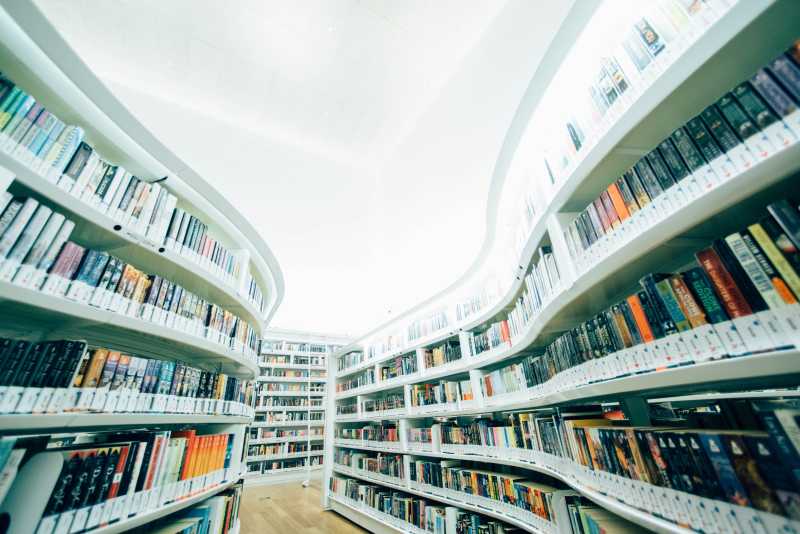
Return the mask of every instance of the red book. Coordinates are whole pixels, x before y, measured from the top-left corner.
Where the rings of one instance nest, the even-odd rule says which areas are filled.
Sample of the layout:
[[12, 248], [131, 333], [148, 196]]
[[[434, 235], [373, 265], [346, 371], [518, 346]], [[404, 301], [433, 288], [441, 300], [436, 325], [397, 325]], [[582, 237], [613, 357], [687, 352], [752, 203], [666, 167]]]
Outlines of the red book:
[[117, 496], [124, 471], [126, 466], [130, 448], [130, 446], [123, 446], [121, 449], [117, 464], [114, 473], [111, 486], [110, 486], [106, 500], [111, 499]]
[[732, 277], [724, 267], [722, 262], [717, 253], [713, 249], [709, 248], [696, 253], [696, 257], [701, 266], [705, 270], [726, 310], [731, 318], [736, 318], [746, 316], [752, 314], [752, 310]]

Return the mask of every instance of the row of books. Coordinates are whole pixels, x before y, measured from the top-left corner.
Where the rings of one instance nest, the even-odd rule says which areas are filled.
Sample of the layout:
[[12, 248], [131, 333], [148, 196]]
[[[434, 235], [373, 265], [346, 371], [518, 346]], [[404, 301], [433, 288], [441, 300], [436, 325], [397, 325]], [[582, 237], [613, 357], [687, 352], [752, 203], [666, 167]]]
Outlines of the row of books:
[[[242, 258], [209, 235], [207, 225], [178, 206], [178, 198], [161, 184], [161, 180], [151, 182], [137, 177], [120, 166], [109, 163], [84, 140], [84, 131], [79, 127], [66, 125], [30, 95], [3, 76], [0, 80], [0, 148], [22, 162], [28, 168], [98, 211], [107, 215], [126, 228], [127, 232], [148, 240], [156, 246], [164, 246], [197, 263], [213, 274], [237, 287], [246, 265]], [[245, 294], [263, 313], [265, 305], [261, 289], [251, 278]]]
[[265, 378], [275, 377], [282, 378], [321, 378], [324, 380], [326, 372], [322, 370], [294, 369], [279, 369], [268, 368], [262, 370], [260, 377]]
[[447, 314], [445, 309], [440, 309], [422, 318], [416, 319], [409, 324], [407, 328], [407, 338], [409, 342], [412, 342], [432, 334], [446, 328], [449, 324]]
[[261, 365], [289, 364], [292, 363], [290, 356], [286, 355], [262, 355], [264, 354], [258, 356], [258, 363]]
[[577, 101], [571, 101], [568, 109], [564, 109], [559, 123], [549, 125], [556, 133], [548, 136], [543, 148], [545, 173], [552, 183], [565, 179], [587, 151], [619, 117], [623, 111], [633, 103], [667, 67], [680, 57], [681, 53], [726, 12], [732, 2], [686, 2], [675, 0], [663, 0], [644, 7], [628, 32], [621, 31], [613, 49], [599, 59], [595, 76], [587, 81], [585, 96]]
[[323, 429], [319, 427], [313, 427], [309, 430], [307, 429], [273, 429], [262, 427], [250, 427], [249, 432], [250, 440], [281, 439], [302, 438], [316, 438], [324, 435]]
[[575, 534], [604, 534], [608, 533], [621, 534], [644, 534], [648, 531], [616, 515], [586, 499], [577, 495], [569, 495], [565, 497], [567, 513], [570, 523], [570, 533]]
[[[704, 408], [687, 416], [672, 416], [672, 427], [634, 427], [616, 424], [601, 412], [557, 415], [546, 411], [511, 413], [505, 419], [473, 421], [465, 424], [449, 423], [440, 425], [443, 448], [447, 445], [472, 445], [486, 455], [494, 448], [499, 456], [508, 456], [513, 449], [539, 451], [570, 460], [588, 468], [654, 486], [665, 488], [793, 519], [800, 520], [800, 479], [797, 468], [800, 463], [800, 446], [792, 438], [798, 431], [800, 411], [794, 402], [761, 401], [753, 403], [743, 401], [731, 406]], [[635, 486], [626, 486], [626, 492], [616, 497], [675, 522], [677, 511], [658, 503], [660, 493], [652, 491], [637, 491]], [[676, 517], [694, 526], [709, 518], [693, 507], [700, 501], [689, 501], [689, 509], [683, 509], [684, 517]]]
[[10, 494], [36, 479], [41, 491], [37, 498], [47, 497], [47, 501], [36, 532], [76, 532], [93, 529], [141, 513], [147, 512], [238, 475], [231, 471], [233, 436], [228, 434], [201, 435], [192, 429], [181, 431], [141, 431], [79, 435], [66, 442], [54, 437], [19, 438], [13, 447], [26, 449], [26, 463], [41, 454], [59, 462], [60, 470], [53, 486], [42, 487], [42, 474], [36, 470], [21, 471], [10, 490]]
[[460, 323], [471, 317], [473, 317], [482, 310], [486, 308], [490, 303], [496, 301], [497, 293], [494, 283], [493, 285], [489, 279], [474, 293], [462, 298], [455, 305], [455, 312], [456, 322]]
[[410, 401], [412, 407], [426, 406], [442, 404], [454, 404], [460, 401], [466, 401], [473, 400], [472, 386], [470, 379], [455, 381], [441, 380], [435, 383], [414, 384], [410, 386]]
[[426, 369], [429, 369], [450, 363], [461, 359], [462, 353], [459, 338], [445, 340], [440, 344], [435, 346], [422, 349], [423, 355], [423, 361]]
[[336, 392], [343, 392], [358, 388], [375, 384], [375, 372], [373, 368], [368, 368], [363, 371], [350, 377], [345, 380], [336, 382]]
[[[673, 211], [717, 184], [771, 156], [796, 140], [795, 133], [774, 113], [777, 108], [786, 113], [800, 104], [794, 97], [800, 97], [800, 68], [785, 54], [760, 71], [751, 81], [740, 84], [667, 138], [614, 182], [571, 223], [565, 235], [571, 254], [578, 264], [588, 266], [587, 251], [597, 243], [626, 226], [637, 232], [653, 222], [647, 220], [647, 206], [659, 199], [663, 200], [664, 210]], [[634, 217], [640, 211], [642, 216]]]
[[322, 406], [322, 399], [320, 398], [286, 397], [268, 397], [258, 400], [255, 407], [274, 407], [278, 408], [285, 407], [307, 407]]
[[379, 381], [385, 381], [402, 376], [406, 376], [418, 372], [418, 367], [417, 356], [416, 351], [396, 356], [385, 361], [378, 365], [378, 368], [380, 376]]
[[309, 448], [307, 442], [302, 441], [292, 442], [276, 444], [265, 444], [249, 445], [247, 451], [247, 455], [251, 457], [271, 455], [282, 455], [302, 453], [309, 451], [322, 451], [322, 444], [316, 443]]
[[511, 342], [511, 335], [508, 323], [506, 319], [493, 323], [483, 330], [473, 331], [467, 333], [470, 355], [475, 356], [495, 348], [503, 344]]
[[264, 382], [259, 382], [256, 387], [257, 395], [259, 396], [271, 393], [296, 393], [300, 394], [315, 393], [319, 393], [324, 392], [324, 387], [315, 387], [313, 384], [309, 386], [308, 384], [298, 383]]
[[353, 428], [339, 427], [335, 428], [335, 437], [338, 439], [345, 439], [389, 442], [399, 442], [399, 435], [396, 423], [392, 422], [383, 422], [379, 424], [368, 425], [360, 428]]
[[235, 411], [234, 415], [242, 415], [253, 399], [252, 385], [245, 381], [220, 373], [205, 371], [182, 363], [139, 357], [104, 348], [87, 349], [87, 342], [74, 340], [34, 342], [0, 337], [0, 413], [22, 413], [99, 412], [213, 413]]
[[197, 505], [148, 526], [146, 530], [142, 526], [138, 530], [155, 534], [227, 534], [233, 532], [239, 519], [239, 512], [244, 484], [238, 483]]
[[462, 463], [457, 460], [425, 460], [412, 458], [410, 462], [410, 481], [438, 488], [448, 489], [455, 492], [478, 496], [508, 504], [532, 513], [549, 522], [554, 519], [553, 502], [553, 494], [557, 488], [543, 483], [528, 480], [523, 476], [510, 472], [490, 471]]
[[399, 479], [404, 479], [403, 460], [403, 455], [399, 454], [383, 453], [377, 453], [340, 448], [335, 448], [333, 458], [335, 463], [342, 466], [348, 467]]
[[355, 399], [351, 401], [347, 401], [336, 404], [336, 411], [337, 415], [352, 415], [357, 414], [358, 410], [358, 403]]
[[400, 350], [406, 345], [403, 333], [399, 331], [384, 336], [380, 339], [376, 340], [370, 342], [367, 348], [368, 360], [372, 360], [380, 357], [386, 354]]
[[401, 528], [408, 531], [408, 524], [424, 532], [430, 532], [434, 534], [509, 534], [521, 531], [502, 522], [489, 519], [481, 515], [454, 507], [447, 507], [435, 504], [422, 498], [360, 481], [334, 475], [330, 478], [329, 489], [333, 496], [399, 520]]
[[538, 253], [538, 260], [531, 265], [530, 272], [525, 275], [523, 293], [517, 298], [514, 307], [507, 317], [511, 339], [520, 334], [525, 327], [539, 312], [542, 308], [554, 295], [558, 293], [561, 286], [560, 275], [552, 249], [548, 246], [541, 246]]
[[359, 365], [364, 362], [364, 353], [361, 351], [351, 351], [337, 358], [337, 371], [343, 371], [350, 368], [355, 367]]
[[415, 444], [428, 444], [432, 443], [432, 432], [431, 428], [421, 427], [409, 427], [407, 430], [407, 441], [410, 445]]
[[88, 249], [68, 240], [74, 224], [32, 198], [13, 197], [6, 192], [0, 195], [0, 257], [4, 259], [1, 269], [5, 279], [20, 285], [96, 307], [174, 328], [203, 337], [239, 352], [254, 354], [258, 340], [256, 333], [250, 325], [232, 313], [208, 301], [161, 276], [148, 274], [104, 251]]
[[362, 411], [365, 413], [370, 413], [390, 410], [401, 409], [405, 407], [405, 400], [403, 392], [397, 393], [390, 392], [379, 398], [366, 399], [362, 400]]
[[[254, 422], [278, 423], [289, 422], [322, 421], [324, 418], [324, 411], [313, 411], [309, 412], [299, 411], [287, 411], [285, 412], [257, 412]], [[264, 417], [260, 417], [260, 414], [264, 414]]]
[[[712, 246], [696, 253], [697, 265], [677, 274], [650, 274], [641, 279], [641, 290], [563, 335], [547, 347], [543, 355], [527, 357], [520, 362], [487, 374], [483, 379], [484, 393], [488, 396], [524, 390], [543, 383], [564, 370], [628, 350], [631, 359], [623, 369], [618, 361], [615, 368], [620, 375], [688, 363], [761, 352], [795, 346], [800, 338], [796, 329], [797, 299], [800, 294], [800, 256], [797, 251], [800, 244], [800, 210], [783, 199], [768, 206], [768, 213], [757, 222], [713, 242]], [[590, 379], [602, 379], [604, 375], [597, 374]]]

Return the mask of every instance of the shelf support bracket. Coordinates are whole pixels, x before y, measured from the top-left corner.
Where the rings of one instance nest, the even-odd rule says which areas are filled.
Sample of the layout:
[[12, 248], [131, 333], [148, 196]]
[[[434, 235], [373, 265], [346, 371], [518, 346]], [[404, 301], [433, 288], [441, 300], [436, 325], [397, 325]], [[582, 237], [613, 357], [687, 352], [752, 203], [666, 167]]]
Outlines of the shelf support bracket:
[[630, 422], [632, 426], [651, 426], [651, 421], [648, 401], [641, 397], [633, 396], [635, 397], [626, 397], [622, 399], [620, 403], [623, 411]]

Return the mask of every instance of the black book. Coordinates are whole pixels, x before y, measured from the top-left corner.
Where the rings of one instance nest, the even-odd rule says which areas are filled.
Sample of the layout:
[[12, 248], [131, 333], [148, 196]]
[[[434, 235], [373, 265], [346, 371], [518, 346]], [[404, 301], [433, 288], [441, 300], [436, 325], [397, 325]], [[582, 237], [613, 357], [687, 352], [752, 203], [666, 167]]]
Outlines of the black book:
[[701, 117], [719, 146], [727, 153], [732, 150], [742, 142], [726, 122], [717, 108], [712, 104], [701, 113]]
[[716, 239], [711, 246], [721, 259], [724, 267], [732, 277], [754, 313], [766, 310], [767, 306], [763, 298], [746, 273], [725, 241], [721, 239]]
[[651, 198], [642, 184], [633, 167], [624, 172], [623, 177], [633, 194], [639, 206], [643, 208], [649, 203], [651, 202]]
[[642, 158], [633, 166], [636, 174], [640, 180], [650, 199], [654, 199], [662, 193], [663, 189], [660, 184], [647, 161], [646, 158]]
[[681, 274], [682, 278], [699, 304], [702, 306], [706, 314], [706, 318], [710, 324], [716, 324], [728, 320], [729, 316], [716, 295], [713, 285], [707, 276], [704, 269], [700, 267], [694, 267]]
[[720, 157], [723, 156], [723, 152], [714, 140], [700, 117], [695, 117], [688, 122], [685, 127], [687, 131], [690, 135], [693, 141], [703, 155], [706, 161], [711, 162]]
[[65, 452], [64, 453], [64, 463], [62, 466], [61, 471], [42, 515], [45, 517], [63, 512], [68, 510], [67, 506], [70, 500], [70, 493], [76, 481], [82, 470], [83, 456], [77, 451]]
[[773, 76], [794, 100], [796, 102], [800, 102], [800, 68], [785, 55], [781, 55], [774, 59], [767, 67], [768, 72]]
[[750, 119], [731, 93], [727, 93], [717, 102], [717, 106], [726, 120], [738, 137], [743, 141], [759, 133], [758, 129], [754, 122]]
[[749, 82], [745, 82], [734, 88], [732, 93], [745, 112], [755, 123], [762, 130], [778, 121], [778, 118], [762, 99], [753, 89]]
[[73, 479], [72, 484], [69, 490], [66, 502], [64, 507], [64, 511], [69, 511], [77, 509], [81, 507], [86, 496], [89, 486], [89, 482], [94, 472], [95, 466], [98, 460], [96, 451], [92, 451], [85, 455], [79, 471]]
[[[119, 462], [123, 447], [128, 447], [128, 444], [120, 446], [113, 446], [108, 449], [107, 459], [105, 464], [105, 468], [101, 474], [101, 479], [98, 492], [93, 497], [93, 504], [97, 504], [106, 500], [109, 491], [114, 480], [116, 469]], [[128, 456], [126, 463], [132, 463], [130, 456]]]
[[658, 150], [654, 150], [647, 154], [646, 158], [658, 181], [662, 189], [666, 191], [676, 183], [676, 179], [672, 176]]
[[752, 86], [778, 116], [782, 118], [787, 116], [797, 110], [797, 106], [793, 100], [788, 96], [784, 89], [780, 86], [769, 76], [765, 70], [761, 69], [749, 80]]
[[674, 145], [690, 172], [693, 172], [707, 164], [703, 155], [694, 144], [691, 134], [683, 128], [679, 128], [674, 131], [670, 137]]
[[65, 169], [63, 174], [66, 175], [73, 180], [76, 180], [81, 173], [93, 151], [93, 149], [86, 142], [81, 142]]
[[[662, 337], [678, 332], [677, 328], [666, 309], [655, 286], [657, 282], [666, 277], [666, 275], [659, 275], [652, 273], [647, 275], [640, 280], [640, 284], [647, 295], [647, 299], [649, 310], [653, 315], [654, 319], [660, 324], [654, 332], [655, 337]], [[662, 335], [660, 336], [656, 333], [657, 330]]]
[[690, 172], [670, 138], [663, 140], [659, 145], [658, 150], [672, 177], [678, 182], [690, 174]]
[[66, 348], [64, 341], [54, 341], [49, 343], [40, 362], [32, 372], [27, 385], [31, 387], [45, 387], [49, 376], [56, 374], [57, 368], [64, 356], [64, 352]]
[[13, 372], [13, 375], [10, 381], [10, 386], [26, 387], [38, 367], [46, 356], [50, 346], [50, 342], [40, 342], [33, 345], [23, 358], [18, 361]]
[[774, 219], [785, 233], [796, 249], [800, 249], [800, 214], [797, 209], [793, 206], [784, 198], [769, 205], [767, 209]]
[[97, 450], [95, 462], [90, 473], [80, 507], [93, 505], [98, 503], [101, 499], [102, 486], [106, 477], [106, 472], [108, 468], [108, 464], [111, 459], [111, 449], [107, 447], [103, 447]]

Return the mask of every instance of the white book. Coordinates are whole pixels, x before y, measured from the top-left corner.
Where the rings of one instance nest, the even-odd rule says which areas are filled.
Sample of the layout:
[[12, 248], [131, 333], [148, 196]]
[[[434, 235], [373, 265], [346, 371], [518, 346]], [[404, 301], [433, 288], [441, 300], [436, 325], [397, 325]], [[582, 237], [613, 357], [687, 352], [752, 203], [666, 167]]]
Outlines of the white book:
[[80, 198], [83, 191], [91, 179], [101, 161], [99, 156], [96, 151], [92, 151], [86, 164], [77, 178], [70, 191], [75, 196]]

